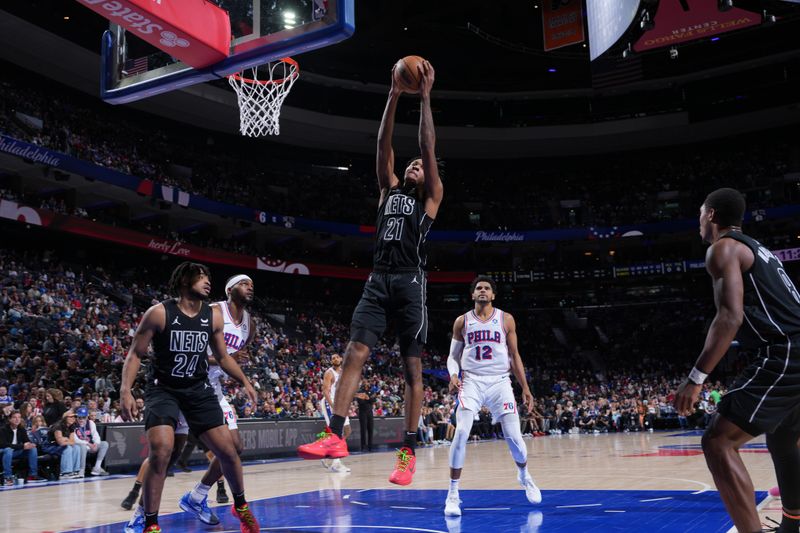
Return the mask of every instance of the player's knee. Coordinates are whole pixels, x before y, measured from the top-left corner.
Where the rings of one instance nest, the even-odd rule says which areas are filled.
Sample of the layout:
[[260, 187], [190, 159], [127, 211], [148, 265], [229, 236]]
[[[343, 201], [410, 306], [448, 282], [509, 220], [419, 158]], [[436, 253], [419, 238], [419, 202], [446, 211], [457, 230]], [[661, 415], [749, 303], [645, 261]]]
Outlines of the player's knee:
[[150, 467], [159, 472], [165, 472], [170, 461], [173, 450], [170, 446], [151, 446], [149, 454]]
[[422, 370], [421, 359], [416, 357], [408, 357], [405, 359], [404, 370], [404, 374], [405, 380], [408, 385], [417, 386], [422, 384]]
[[243, 452], [243, 445], [241, 441], [242, 440], [237, 440], [235, 441], [234, 442], [234, 448], [237, 456], [240, 456]]
[[713, 431], [711, 427], [704, 432], [701, 441], [701, 445], [704, 455], [711, 458], [718, 457], [724, 454], [731, 447], [726, 439], [721, 435]]
[[468, 441], [470, 432], [469, 430], [457, 427], [453, 439], [453, 444], [460, 443], [465, 443]]
[[350, 341], [346, 348], [343, 360], [343, 364], [347, 364], [349, 362], [363, 366], [370, 354], [369, 346], [360, 342]]

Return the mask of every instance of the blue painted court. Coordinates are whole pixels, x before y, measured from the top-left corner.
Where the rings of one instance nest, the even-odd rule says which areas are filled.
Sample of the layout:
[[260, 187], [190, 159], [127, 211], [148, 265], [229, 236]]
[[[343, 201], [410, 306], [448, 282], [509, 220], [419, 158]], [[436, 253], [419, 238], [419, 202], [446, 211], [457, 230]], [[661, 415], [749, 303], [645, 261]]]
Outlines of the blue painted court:
[[[445, 519], [443, 509], [446, 490], [364, 490], [316, 491], [250, 502], [263, 531], [300, 532], [396, 532], [461, 533], [490, 531], [494, 533], [522, 532], [581, 531], [674, 532], [699, 531], [705, 533], [726, 532], [732, 526], [717, 492], [594, 490], [543, 491], [543, 503], [537, 506], [530, 505], [521, 490], [461, 490], [463, 516]], [[238, 522], [225, 506], [217, 508], [222, 523], [214, 527], [205, 526], [185, 513], [163, 515], [159, 521], [165, 533], [180, 532], [239, 532]], [[84, 533], [121, 532], [125, 523], [119, 523], [72, 531]], [[760, 503], [766, 496], [765, 492], [756, 493], [756, 501]]]

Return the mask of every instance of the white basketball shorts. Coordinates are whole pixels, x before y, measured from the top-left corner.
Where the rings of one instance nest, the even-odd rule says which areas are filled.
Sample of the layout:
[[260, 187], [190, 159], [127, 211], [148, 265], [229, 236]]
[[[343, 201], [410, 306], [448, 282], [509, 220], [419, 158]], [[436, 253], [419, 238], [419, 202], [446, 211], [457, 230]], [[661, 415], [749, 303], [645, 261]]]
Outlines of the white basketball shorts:
[[461, 388], [458, 395], [460, 406], [475, 413], [479, 412], [482, 406], [487, 406], [491, 412], [493, 421], [497, 423], [502, 415], [509, 414], [518, 414], [517, 406], [513, 392], [511, 381], [508, 375], [494, 376], [478, 376], [470, 375], [463, 378]]

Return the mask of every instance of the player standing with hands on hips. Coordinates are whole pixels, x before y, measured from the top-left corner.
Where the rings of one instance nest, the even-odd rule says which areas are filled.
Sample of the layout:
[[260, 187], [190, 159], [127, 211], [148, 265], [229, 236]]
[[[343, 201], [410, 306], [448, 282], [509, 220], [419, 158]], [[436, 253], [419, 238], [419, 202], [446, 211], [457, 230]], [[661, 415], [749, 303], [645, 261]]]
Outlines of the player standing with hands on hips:
[[405, 169], [402, 183], [394, 172], [394, 153], [391, 142], [396, 110], [400, 95], [407, 89], [396, 79], [397, 65], [393, 71], [391, 88], [378, 135], [376, 166], [380, 198], [377, 216], [373, 272], [369, 276], [351, 322], [351, 336], [345, 352], [341, 376], [338, 380], [330, 426], [331, 434], [298, 448], [298, 454], [307, 459], [340, 458], [348, 455], [346, 442], [342, 437], [346, 416], [361, 378], [363, 366], [378, 340], [383, 334], [388, 320], [394, 320], [399, 338], [400, 352], [404, 362], [405, 392], [404, 402], [405, 436], [389, 481], [401, 485], [411, 484], [416, 464], [415, 449], [418, 424], [423, 398], [421, 353], [427, 337], [426, 281], [426, 236], [438, 212], [443, 196], [443, 187], [435, 154], [435, 135], [430, 101], [435, 69], [424, 59], [418, 65], [420, 105], [419, 144], [421, 155], [410, 160]]

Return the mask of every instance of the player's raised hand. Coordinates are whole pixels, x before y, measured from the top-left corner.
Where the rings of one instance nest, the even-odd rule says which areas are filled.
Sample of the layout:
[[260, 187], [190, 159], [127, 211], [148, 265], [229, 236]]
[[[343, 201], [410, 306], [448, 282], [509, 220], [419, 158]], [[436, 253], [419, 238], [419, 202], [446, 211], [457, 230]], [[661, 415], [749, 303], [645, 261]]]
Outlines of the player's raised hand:
[[460, 390], [462, 384], [460, 378], [456, 375], [455, 374], [451, 376], [450, 377], [449, 389], [450, 393], [454, 393]]
[[133, 421], [137, 414], [136, 403], [130, 391], [123, 391], [120, 398], [121, 416], [124, 422], [128, 422]]
[[394, 64], [392, 68], [390, 77], [391, 81], [390, 90], [391, 95], [398, 96], [404, 92], [403, 88], [397, 83], [395, 73], [395, 69], [397, 68], [397, 64]]
[[424, 61], [417, 67], [420, 75], [419, 90], [420, 94], [424, 96], [429, 96], [435, 79], [435, 72], [433, 67], [428, 60]]

